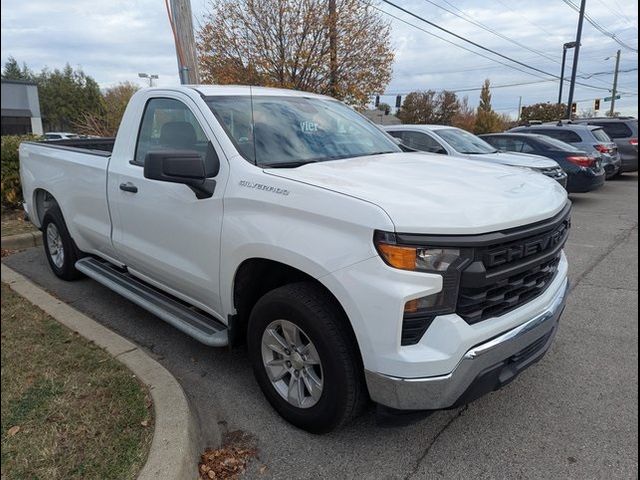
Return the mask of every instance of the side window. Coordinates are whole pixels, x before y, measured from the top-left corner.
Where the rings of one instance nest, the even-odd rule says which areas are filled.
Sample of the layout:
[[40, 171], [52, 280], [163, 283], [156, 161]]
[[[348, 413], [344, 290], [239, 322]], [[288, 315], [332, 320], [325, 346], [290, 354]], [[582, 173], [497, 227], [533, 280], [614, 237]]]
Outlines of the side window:
[[135, 155], [133, 163], [142, 166], [148, 152], [158, 150], [194, 150], [205, 156], [209, 140], [193, 114], [185, 104], [177, 100], [165, 98], [155, 98], [148, 101], [145, 107], [138, 136]]
[[401, 131], [387, 131], [390, 135], [401, 140], [403, 140], [403, 136]]
[[549, 136], [558, 140], [568, 143], [581, 143], [582, 141], [580, 136], [576, 132], [569, 130], [565, 129], [551, 130], [541, 130], [543, 129], [535, 131], [538, 133]]
[[590, 125], [596, 125], [602, 127], [608, 136], [613, 139], [620, 138], [627, 138], [633, 136], [633, 132], [625, 123], [621, 122], [589, 122]]
[[404, 131], [402, 138], [405, 145], [411, 148], [422, 151], [434, 153], [446, 154], [446, 150], [434, 139], [428, 135], [424, 133], [409, 131]]
[[534, 153], [536, 150], [533, 146], [526, 141], [524, 140], [518, 140], [519, 143], [521, 143], [520, 147], [517, 151], [524, 153]]
[[482, 137], [486, 142], [493, 146], [497, 149], [502, 150], [507, 150], [506, 143], [506, 139], [503, 137], [490, 136], [492, 137]]

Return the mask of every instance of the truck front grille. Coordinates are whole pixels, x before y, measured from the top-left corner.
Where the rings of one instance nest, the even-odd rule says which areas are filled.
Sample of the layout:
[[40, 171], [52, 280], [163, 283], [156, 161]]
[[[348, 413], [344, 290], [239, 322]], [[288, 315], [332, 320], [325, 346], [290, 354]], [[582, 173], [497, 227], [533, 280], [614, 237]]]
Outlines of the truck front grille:
[[563, 248], [569, 233], [570, 225], [569, 209], [568, 208], [552, 219], [537, 226], [529, 226], [502, 232], [499, 241], [476, 247], [473, 254], [473, 262], [462, 271], [456, 311], [466, 322], [471, 324], [502, 315], [521, 306], [544, 292], [551, 283], [557, 271]]

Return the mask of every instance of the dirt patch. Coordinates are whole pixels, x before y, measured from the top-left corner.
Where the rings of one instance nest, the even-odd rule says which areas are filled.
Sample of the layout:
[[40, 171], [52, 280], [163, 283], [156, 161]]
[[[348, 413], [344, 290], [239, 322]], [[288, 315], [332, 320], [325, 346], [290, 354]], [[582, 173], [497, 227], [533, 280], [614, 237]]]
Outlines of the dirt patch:
[[256, 438], [245, 432], [239, 430], [226, 433], [224, 438], [222, 447], [217, 449], [206, 449], [202, 456], [199, 465], [199, 474], [201, 480], [238, 480], [246, 470], [248, 462], [258, 454]]

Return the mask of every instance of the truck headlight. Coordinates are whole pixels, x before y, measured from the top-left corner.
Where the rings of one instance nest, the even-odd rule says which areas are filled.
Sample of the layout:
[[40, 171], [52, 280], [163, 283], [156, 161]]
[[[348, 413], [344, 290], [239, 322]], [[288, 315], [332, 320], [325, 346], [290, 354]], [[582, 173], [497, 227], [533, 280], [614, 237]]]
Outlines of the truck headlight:
[[442, 290], [436, 293], [407, 301], [404, 306], [401, 345], [405, 346], [415, 344], [419, 341], [437, 315], [449, 314], [455, 312], [461, 273], [471, 260], [472, 256], [470, 249], [427, 245], [411, 245], [401, 241], [396, 233], [376, 231], [374, 235], [374, 243], [383, 261], [391, 267], [404, 270], [437, 274], [442, 277]]
[[393, 233], [377, 231], [374, 237], [374, 240], [377, 250], [385, 262], [392, 267], [405, 270], [435, 273], [442, 273], [447, 271], [460, 257], [460, 250], [452, 248], [444, 248], [401, 245], [397, 244]]

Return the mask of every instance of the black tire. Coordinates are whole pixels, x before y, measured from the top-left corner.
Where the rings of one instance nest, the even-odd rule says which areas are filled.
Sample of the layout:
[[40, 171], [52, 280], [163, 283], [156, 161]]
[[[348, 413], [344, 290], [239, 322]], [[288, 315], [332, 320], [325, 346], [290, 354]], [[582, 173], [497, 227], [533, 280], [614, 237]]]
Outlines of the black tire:
[[[60, 209], [57, 205], [53, 205], [45, 214], [43, 218], [42, 225], [43, 244], [47, 260], [54, 274], [60, 278], [69, 281], [75, 280], [80, 278], [84, 275], [75, 268], [75, 264], [81, 255], [69, 233]], [[60, 265], [56, 265], [50, 249], [48, 238], [49, 225], [53, 225], [59, 234], [63, 253], [63, 260]]]
[[[333, 298], [320, 287], [309, 282], [301, 282], [280, 287], [267, 293], [257, 302], [250, 315], [247, 336], [248, 351], [256, 379], [267, 399], [276, 411], [291, 424], [312, 433], [325, 433], [341, 427], [360, 413], [368, 399], [364, 382], [362, 365], [357, 345], [346, 319]], [[273, 320], [287, 320], [300, 328], [316, 348], [322, 364], [323, 388], [319, 399], [312, 407], [302, 408], [294, 406], [280, 395], [268, 377], [262, 358], [262, 334]]]

